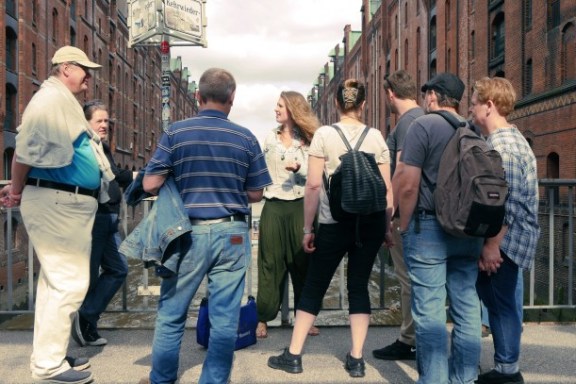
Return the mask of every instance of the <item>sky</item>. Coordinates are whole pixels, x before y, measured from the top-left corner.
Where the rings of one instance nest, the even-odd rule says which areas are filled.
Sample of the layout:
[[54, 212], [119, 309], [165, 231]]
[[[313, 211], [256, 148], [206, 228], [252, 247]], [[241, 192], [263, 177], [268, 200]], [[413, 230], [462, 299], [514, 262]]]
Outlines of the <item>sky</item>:
[[207, 25], [206, 32], [208, 47], [191, 46], [171, 47], [171, 58], [181, 57], [183, 67], [187, 67], [191, 74], [190, 81], [198, 80], [203, 71], [211, 67], [220, 67], [228, 70], [234, 75], [237, 85], [236, 97], [229, 119], [250, 129], [262, 143], [267, 133], [277, 125], [274, 110], [281, 91], [288, 90], [298, 91], [306, 97], [324, 66], [329, 60], [329, 53], [344, 38], [344, 27], [349, 23], [353, 30], [360, 30], [362, 0], [208, 0], [206, 4]]

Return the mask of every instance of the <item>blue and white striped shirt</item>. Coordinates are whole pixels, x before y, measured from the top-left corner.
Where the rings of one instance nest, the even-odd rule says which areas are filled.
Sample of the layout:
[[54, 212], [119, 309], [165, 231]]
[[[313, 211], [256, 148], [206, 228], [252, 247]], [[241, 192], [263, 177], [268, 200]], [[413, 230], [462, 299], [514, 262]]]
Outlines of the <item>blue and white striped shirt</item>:
[[515, 126], [496, 129], [487, 139], [488, 144], [500, 153], [502, 158], [509, 190], [509, 194], [506, 204], [505, 222], [508, 226], [508, 230], [500, 246], [502, 251], [521, 268], [528, 269], [532, 266], [540, 233], [538, 221], [538, 205], [539, 201], [538, 190], [537, 165], [535, 156], [527, 141]]
[[189, 217], [200, 219], [208, 219], [219, 218], [236, 214], [249, 214], [248, 198], [246, 191], [262, 189], [272, 182], [259, 144], [255, 136], [247, 129], [229, 121], [224, 113], [214, 110], [204, 110], [192, 118], [173, 123], [163, 135], [152, 158], [147, 166], [146, 174], [150, 175], [173, 174]]

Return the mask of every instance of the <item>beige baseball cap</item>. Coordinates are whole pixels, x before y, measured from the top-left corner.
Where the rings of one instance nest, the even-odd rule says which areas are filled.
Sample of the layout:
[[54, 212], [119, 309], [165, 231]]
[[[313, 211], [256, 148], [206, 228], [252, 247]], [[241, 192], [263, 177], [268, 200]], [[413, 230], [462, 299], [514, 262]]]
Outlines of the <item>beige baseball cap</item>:
[[82, 66], [93, 69], [100, 69], [102, 66], [89, 60], [87, 56], [81, 49], [71, 46], [64, 46], [57, 50], [54, 55], [51, 61], [53, 65], [59, 64], [67, 62], [71, 62], [76, 63]]

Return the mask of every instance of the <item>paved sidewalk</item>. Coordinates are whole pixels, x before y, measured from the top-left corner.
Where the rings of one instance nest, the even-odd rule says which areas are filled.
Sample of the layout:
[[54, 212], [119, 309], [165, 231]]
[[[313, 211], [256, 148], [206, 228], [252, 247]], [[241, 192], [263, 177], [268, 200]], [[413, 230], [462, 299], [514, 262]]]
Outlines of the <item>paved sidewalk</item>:
[[[321, 335], [308, 339], [303, 359], [304, 373], [296, 375], [270, 369], [266, 364], [269, 356], [279, 353], [289, 342], [291, 329], [270, 327], [268, 338], [261, 340], [255, 345], [237, 352], [232, 377], [232, 384], [297, 383], [335, 384], [348, 383], [413, 383], [417, 377], [414, 361], [400, 362], [376, 360], [372, 357], [371, 351], [395, 340], [399, 331], [398, 327], [371, 327], [365, 349], [365, 357], [367, 365], [366, 377], [361, 379], [351, 379], [343, 368], [343, 361], [349, 347], [349, 329], [345, 327], [321, 327]], [[521, 366], [526, 383], [576, 383], [576, 325], [525, 324], [523, 336]], [[153, 330], [147, 329], [102, 330], [101, 335], [109, 340], [109, 346], [80, 348], [71, 340], [70, 355], [90, 357], [95, 383], [115, 384], [120, 383], [138, 383], [139, 379], [147, 375], [150, 365], [150, 355]], [[0, 384], [21, 384], [32, 383], [28, 368], [32, 339], [32, 331], [1, 330], [0, 335]], [[197, 383], [205, 351], [195, 343], [195, 329], [188, 329], [182, 347], [180, 367], [181, 384]], [[481, 363], [482, 370], [490, 369], [492, 362], [492, 338], [482, 339], [483, 347]]]

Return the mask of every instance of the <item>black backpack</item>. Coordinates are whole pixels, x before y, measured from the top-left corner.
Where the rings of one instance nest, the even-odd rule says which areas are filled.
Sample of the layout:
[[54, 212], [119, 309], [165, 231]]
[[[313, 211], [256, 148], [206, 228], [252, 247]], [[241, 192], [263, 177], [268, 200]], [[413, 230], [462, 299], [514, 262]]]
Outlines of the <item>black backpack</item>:
[[363, 215], [367, 215], [386, 210], [386, 186], [376, 162], [374, 154], [364, 152], [359, 150], [364, 139], [371, 128], [366, 126], [354, 148], [352, 148], [339, 127], [333, 124], [332, 128], [336, 129], [349, 151], [340, 156], [341, 163], [328, 179], [325, 172], [323, 176], [325, 189], [329, 200], [331, 216], [337, 221], [351, 220]]
[[443, 229], [447, 232], [458, 237], [478, 237], [487, 238], [495, 236], [501, 229], [505, 214], [505, 203], [508, 193], [508, 188], [502, 163], [502, 159], [498, 151], [490, 148], [484, 139], [479, 136], [470, 128], [466, 122], [460, 122], [457, 118], [447, 111], [433, 111], [448, 121], [456, 130], [443, 152], [440, 162], [436, 187], [434, 194], [436, 217]]

